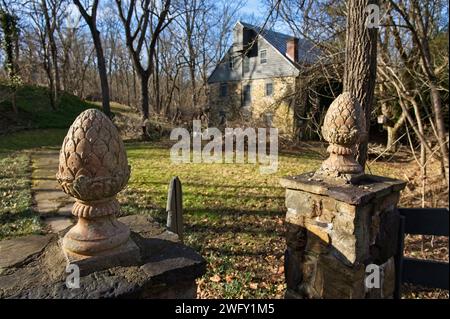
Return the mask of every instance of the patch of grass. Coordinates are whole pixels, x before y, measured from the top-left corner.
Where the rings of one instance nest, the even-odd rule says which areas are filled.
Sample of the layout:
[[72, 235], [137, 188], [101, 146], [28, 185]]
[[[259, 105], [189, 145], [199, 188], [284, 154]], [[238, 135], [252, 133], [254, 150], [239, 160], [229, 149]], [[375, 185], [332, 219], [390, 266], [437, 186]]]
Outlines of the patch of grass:
[[[318, 153], [299, 150], [295, 153], [280, 153], [278, 170], [275, 174], [261, 175], [257, 165], [249, 164], [175, 164], [170, 161], [170, 143], [162, 141], [150, 144], [144, 143], [127, 144], [128, 159], [132, 169], [131, 178], [126, 189], [118, 195], [124, 214], [146, 214], [152, 216], [161, 223], [165, 223], [166, 215], [165, 210], [168, 186], [172, 177], [178, 176], [182, 182], [185, 230], [185, 243], [195, 249], [208, 260], [207, 273], [198, 280], [200, 298], [282, 298], [285, 288], [283, 267], [285, 244], [283, 223], [285, 215], [284, 198], [285, 190], [279, 184], [280, 177], [316, 170], [320, 165], [322, 158]], [[370, 166], [370, 173], [392, 177], [401, 178], [406, 165], [378, 162]]]
[[[41, 129], [56, 128], [68, 128], [76, 117], [83, 111], [88, 108], [97, 107], [96, 105], [81, 100], [75, 96], [61, 91], [59, 102], [56, 111], [51, 108], [48, 89], [44, 87], [26, 85], [20, 88], [17, 92], [17, 104], [20, 115], [16, 116], [11, 112], [12, 108], [11, 101], [7, 99], [0, 101], [0, 113], [6, 118], [1, 122], [2, 126], [15, 127], [24, 128], [37, 128]], [[0, 86], [0, 92], [7, 90]], [[2, 127], [2, 131], [6, 128]]]
[[4, 152], [8, 152], [28, 149], [40, 147], [61, 146], [65, 136], [67, 133], [67, 129], [42, 129], [38, 130], [29, 130], [12, 133], [4, 135], [0, 135], [0, 153]]
[[170, 162], [170, 148], [163, 143], [136, 143], [127, 145], [128, 160], [132, 168], [131, 178], [126, 189], [118, 195], [124, 214], [149, 214], [164, 224], [166, 218], [165, 211], [169, 183], [172, 177], [178, 176], [182, 182], [185, 223], [186, 243], [198, 251], [209, 260], [207, 272], [199, 282], [201, 298], [282, 298], [284, 286], [283, 265], [284, 240], [283, 236], [284, 202], [284, 190], [279, 184], [279, 177], [315, 170], [320, 164], [320, 158], [309, 153], [303, 156], [280, 155], [278, 173], [267, 175], [260, 174], [259, 167], [253, 164], [177, 164]]
[[7, 155], [0, 155], [0, 240], [8, 238], [41, 232], [41, 226], [39, 216], [30, 210], [31, 204], [31, 182], [30, 159], [28, 153], [18, 153]]

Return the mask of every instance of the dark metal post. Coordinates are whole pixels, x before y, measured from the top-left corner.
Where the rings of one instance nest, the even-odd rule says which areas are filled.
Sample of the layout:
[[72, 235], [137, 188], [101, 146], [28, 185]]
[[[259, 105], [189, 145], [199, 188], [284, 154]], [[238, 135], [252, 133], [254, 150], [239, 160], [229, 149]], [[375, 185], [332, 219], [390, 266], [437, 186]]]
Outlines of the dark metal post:
[[182, 196], [182, 190], [181, 183], [178, 177], [174, 177], [171, 181], [169, 186], [167, 204], [166, 211], [167, 209], [167, 228], [178, 235], [181, 241], [183, 241], [183, 219]]

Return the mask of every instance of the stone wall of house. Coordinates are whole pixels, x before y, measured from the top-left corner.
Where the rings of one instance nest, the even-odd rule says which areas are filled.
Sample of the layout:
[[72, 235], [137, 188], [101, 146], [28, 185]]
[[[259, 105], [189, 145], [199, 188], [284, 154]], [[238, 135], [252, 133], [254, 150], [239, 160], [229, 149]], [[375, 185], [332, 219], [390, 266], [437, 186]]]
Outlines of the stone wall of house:
[[238, 80], [233, 82], [228, 82], [227, 85], [228, 85], [227, 94], [224, 98], [220, 96], [220, 89], [221, 83], [213, 83], [209, 85], [209, 98], [210, 114], [210, 118], [212, 125], [216, 125], [219, 121], [220, 113], [225, 112], [228, 120], [236, 118], [241, 104], [241, 97], [242, 85]]
[[[266, 122], [266, 114], [272, 114], [272, 126], [278, 128], [280, 135], [287, 135], [292, 136], [295, 130], [294, 123], [294, 101], [293, 96], [295, 89], [296, 77], [282, 77], [280, 78], [273, 78], [250, 80], [244, 80], [241, 82], [228, 82], [227, 96], [223, 97], [220, 96], [220, 87], [221, 83], [214, 83], [210, 84], [210, 95], [209, 102], [211, 110], [211, 119], [213, 124], [218, 122], [221, 111], [225, 113], [228, 121], [238, 119], [240, 111], [251, 111], [251, 119], [262, 124]], [[251, 104], [242, 108], [242, 89], [246, 84], [251, 84]], [[273, 92], [272, 96], [266, 96], [266, 83], [272, 83], [273, 87]]]

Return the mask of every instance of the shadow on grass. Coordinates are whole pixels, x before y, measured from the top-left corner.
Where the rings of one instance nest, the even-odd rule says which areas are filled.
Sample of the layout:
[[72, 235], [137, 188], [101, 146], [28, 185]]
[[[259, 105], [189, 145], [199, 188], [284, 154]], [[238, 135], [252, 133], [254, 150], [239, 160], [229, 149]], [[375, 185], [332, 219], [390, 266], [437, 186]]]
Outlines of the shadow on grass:
[[234, 208], [226, 207], [213, 207], [208, 209], [202, 208], [190, 208], [184, 209], [184, 213], [195, 216], [197, 215], [206, 216], [213, 216], [217, 217], [224, 216], [258, 216], [262, 217], [267, 216], [272, 216], [280, 214], [280, 211], [274, 210], [242, 210]]
[[23, 219], [29, 218], [33, 218], [37, 217], [37, 214], [35, 213], [30, 209], [26, 209], [19, 212], [12, 213], [10, 212], [3, 212], [0, 216], [0, 224], [5, 225], [3, 224], [13, 223], [17, 222]]
[[255, 225], [250, 222], [242, 222], [241, 220], [239, 224], [221, 225], [208, 225], [204, 224], [186, 225], [185, 229], [188, 231], [198, 233], [211, 233], [220, 235], [221, 234], [229, 233], [238, 234], [259, 235], [263, 235], [271, 237], [274, 236], [275, 227], [266, 227], [259, 225]]
[[[200, 182], [182, 182], [183, 187], [190, 186], [194, 187], [211, 188], [217, 189], [224, 188], [231, 188], [254, 189], [254, 190], [261, 189], [270, 189], [277, 190], [283, 188], [280, 186], [281, 187], [271, 186], [251, 185], [245, 184], [247, 185], [240, 185], [242, 184], [237, 185], [219, 184], [208, 184]], [[136, 182], [134, 183], [141, 185], [164, 185], [168, 186], [170, 181], [169, 179], [167, 182], [147, 181], [142, 182], [142, 181]]]

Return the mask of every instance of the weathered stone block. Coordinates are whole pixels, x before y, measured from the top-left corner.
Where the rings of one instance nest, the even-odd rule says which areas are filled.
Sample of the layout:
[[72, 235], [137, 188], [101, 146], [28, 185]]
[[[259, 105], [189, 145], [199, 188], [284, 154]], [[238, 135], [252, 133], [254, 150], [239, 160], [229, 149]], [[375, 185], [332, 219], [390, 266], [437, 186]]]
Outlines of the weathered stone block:
[[8, 240], [0, 241], [0, 251], [1, 255], [0, 262], [0, 273], [3, 268], [15, 267], [23, 263], [24, 263], [35, 255], [41, 253], [44, 248], [46, 247], [49, 242], [55, 235], [30, 235]]
[[342, 262], [347, 265], [352, 265], [357, 259], [356, 246], [357, 240], [355, 236], [351, 234], [343, 232], [332, 232], [330, 235], [332, 246], [332, 254]]
[[370, 248], [371, 255], [374, 262], [381, 264], [386, 262], [389, 258], [395, 255], [397, 247], [398, 239], [398, 233], [400, 217], [397, 210], [393, 209], [380, 213], [380, 220], [379, 231], [375, 240], [375, 242]]
[[314, 235], [315, 236], [324, 244], [329, 244], [330, 242], [329, 229], [326, 227], [321, 226], [314, 224], [306, 224], [306, 228], [309, 232], [309, 233]]
[[364, 298], [364, 287], [365, 269], [363, 264], [359, 264], [349, 267], [341, 263], [330, 255], [321, 255], [319, 259], [318, 268], [319, 276], [322, 277], [321, 281], [322, 287], [319, 289], [322, 291], [321, 298], [332, 299], [340, 299], [344, 298], [355, 299]]
[[301, 191], [291, 190], [288, 189], [286, 192], [286, 206], [290, 211], [290, 215], [293, 220], [298, 219], [301, 217], [309, 218], [313, 218], [319, 214], [320, 214], [320, 208], [317, 202], [314, 197], [310, 194]]

